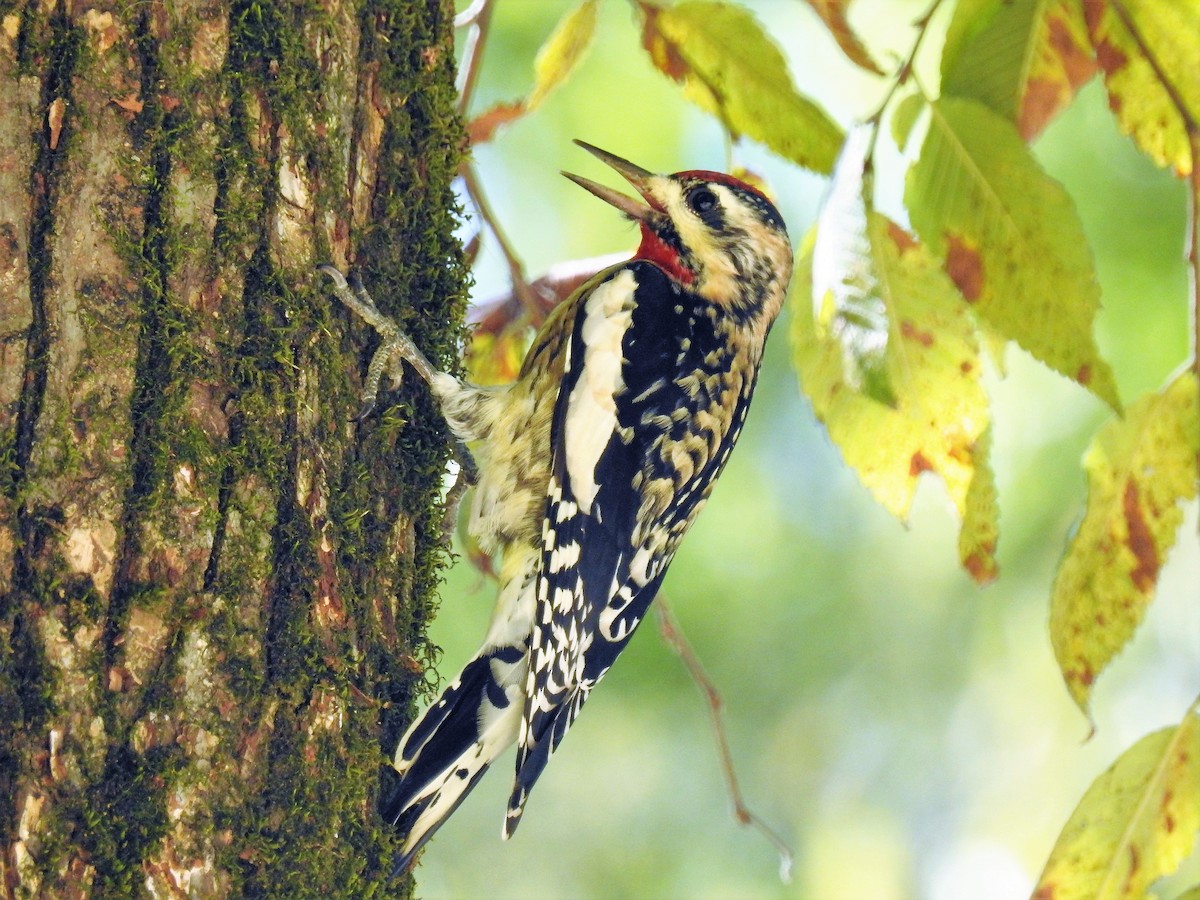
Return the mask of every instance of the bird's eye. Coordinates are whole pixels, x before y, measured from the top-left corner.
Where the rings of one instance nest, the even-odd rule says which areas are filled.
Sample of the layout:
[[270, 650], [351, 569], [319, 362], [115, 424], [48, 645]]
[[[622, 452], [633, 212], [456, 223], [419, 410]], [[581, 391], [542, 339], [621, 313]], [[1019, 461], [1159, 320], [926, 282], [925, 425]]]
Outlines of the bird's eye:
[[712, 191], [706, 188], [700, 188], [692, 193], [688, 199], [689, 206], [695, 213], [702, 214], [708, 212], [715, 208], [718, 204], [718, 199]]

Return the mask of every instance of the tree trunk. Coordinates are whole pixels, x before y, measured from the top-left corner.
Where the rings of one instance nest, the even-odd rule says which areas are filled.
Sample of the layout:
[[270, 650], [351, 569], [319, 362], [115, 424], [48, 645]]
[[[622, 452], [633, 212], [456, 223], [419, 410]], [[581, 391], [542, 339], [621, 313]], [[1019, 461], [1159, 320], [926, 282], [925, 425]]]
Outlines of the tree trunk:
[[149, 0], [139, 3], [0, 0], [0, 822], [5, 896], [364, 896], [389, 882], [392, 836], [375, 811], [382, 762], [408, 717], [431, 651], [423, 636], [444, 551], [438, 502], [447, 441], [423, 386], [412, 379], [362, 424], [353, 423], [370, 334], [335, 302], [313, 268], [320, 261], [361, 267], [381, 307], [396, 313], [434, 359], [454, 359], [466, 299], [450, 182], [459, 159], [450, 0], [368, 0], [301, 5], [280, 0]]

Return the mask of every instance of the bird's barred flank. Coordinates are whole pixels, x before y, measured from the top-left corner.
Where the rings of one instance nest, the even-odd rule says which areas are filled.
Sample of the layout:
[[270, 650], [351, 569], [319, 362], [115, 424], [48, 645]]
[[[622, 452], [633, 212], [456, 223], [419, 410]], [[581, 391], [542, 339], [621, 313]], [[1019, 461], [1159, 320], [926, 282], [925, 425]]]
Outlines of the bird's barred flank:
[[761, 192], [726, 174], [695, 170], [659, 176], [593, 146], [577, 142], [623, 176], [641, 196], [637, 200], [581, 176], [567, 176], [638, 223], [642, 239], [633, 257], [594, 276], [548, 316], [511, 386], [483, 389], [435, 369], [391, 319], [380, 313], [366, 291], [326, 266], [338, 297], [382, 334], [383, 344], [369, 367], [364, 401], [374, 401], [382, 374], [397, 376], [405, 361], [428, 383], [455, 437], [474, 451], [458, 450], [464, 465], [478, 473], [468, 528], [482, 547], [500, 558], [498, 602], [483, 645], [431, 707], [413, 723], [397, 748], [394, 765], [401, 779], [380, 809], [401, 835], [397, 869], [404, 868], [505, 748], [517, 743], [516, 771], [502, 835], [510, 836], [518, 825], [532, 788], [591, 693], [642, 621], [684, 535], [707, 499], [744, 424], [769, 331], [783, 301], [792, 268], [792, 249], [779, 212]]

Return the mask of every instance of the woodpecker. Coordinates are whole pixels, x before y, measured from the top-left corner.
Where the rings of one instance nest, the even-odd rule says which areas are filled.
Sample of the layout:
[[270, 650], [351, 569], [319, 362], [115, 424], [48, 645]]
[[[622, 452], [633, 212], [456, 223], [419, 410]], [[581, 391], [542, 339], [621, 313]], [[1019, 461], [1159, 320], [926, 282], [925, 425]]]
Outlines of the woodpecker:
[[391, 319], [381, 313], [360, 283], [352, 289], [338, 270], [323, 265], [339, 298], [379, 332], [383, 341], [368, 370], [363, 401], [373, 403], [383, 373], [399, 376], [403, 359], [428, 383], [454, 436], [474, 449], [477, 472], [468, 529], [484, 550], [500, 558], [498, 601], [482, 647], [401, 739], [393, 761], [401, 779], [380, 810], [403, 836], [396, 871], [404, 869], [504, 749], [517, 742], [516, 770], [501, 836], [513, 835], [531, 790], [590, 694], [628, 642], [657, 592], [682, 538], [709, 496], [745, 421], [769, 332], [783, 301], [792, 270], [792, 251], [781, 215], [761, 191], [727, 174], [695, 170], [660, 176], [579, 140], [575, 142], [624, 176], [641, 197], [640, 201], [581, 176], [563, 174], [637, 223], [642, 236], [635, 256], [595, 275], [552, 312], [533, 341], [515, 382], [503, 388], [480, 388], [435, 368]]

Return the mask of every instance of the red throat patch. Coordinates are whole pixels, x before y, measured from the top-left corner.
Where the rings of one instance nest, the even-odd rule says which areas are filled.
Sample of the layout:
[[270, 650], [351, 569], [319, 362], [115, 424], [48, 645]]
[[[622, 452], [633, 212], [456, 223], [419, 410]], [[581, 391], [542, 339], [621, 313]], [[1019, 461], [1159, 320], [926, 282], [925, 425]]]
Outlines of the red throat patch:
[[648, 225], [641, 224], [641, 241], [634, 258], [651, 262], [659, 266], [669, 277], [678, 282], [687, 285], [694, 281], [695, 275], [692, 271], [684, 267], [676, 250], [667, 245]]

